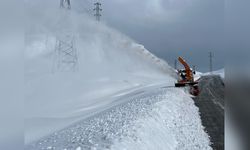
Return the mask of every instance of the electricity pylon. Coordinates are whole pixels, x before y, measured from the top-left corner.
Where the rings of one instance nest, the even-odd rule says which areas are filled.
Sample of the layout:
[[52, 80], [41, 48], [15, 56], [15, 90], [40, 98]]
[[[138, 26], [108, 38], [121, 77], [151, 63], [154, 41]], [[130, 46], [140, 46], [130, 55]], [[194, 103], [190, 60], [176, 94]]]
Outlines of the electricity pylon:
[[210, 72], [212, 75], [213, 67], [212, 59], [213, 57], [213, 53], [211, 52], [209, 52], [209, 66]]
[[94, 16], [95, 16], [97, 21], [100, 21], [101, 13], [99, 13], [103, 10], [99, 7], [101, 7], [101, 3], [100, 2], [96, 2], [95, 4], [94, 2], [95, 8], [93, 9], [95, 12]]
[[56, 52], [56, 64], [55, 68], [57, 72], [73, 72], [77, 70], [78, 62], [78, 58], [76, 49], [74, 45], [75, 45], [75, 42], [74, 37], [74, 36], [69, 34], [65, 36], [65, 35], [60, 38], [57, 38], [56, 45], [55, 54]]
[[[56, 57], [55, 65], [54, 67], [54, 71], [59, 72], [73, 72], [77, 70], [78, 64], [78, 58], [77, 51], [75, 45], [75, 39], [73, 34], [68, 32], [69, 31], [63, 31], [67, 29], [63, 29], [61, 32], [62, 34], [61, 36], [57, 36], [56, 43], [55, 51]], [[63, 9], [69, 9], [71, 8], [70, 4], [70, 0], [60, 0], [60, 8]]]

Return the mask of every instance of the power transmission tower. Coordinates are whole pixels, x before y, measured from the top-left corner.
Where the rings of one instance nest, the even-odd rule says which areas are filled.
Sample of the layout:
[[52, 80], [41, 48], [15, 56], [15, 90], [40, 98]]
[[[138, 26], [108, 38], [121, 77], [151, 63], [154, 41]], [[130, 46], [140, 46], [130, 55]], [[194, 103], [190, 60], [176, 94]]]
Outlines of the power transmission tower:
[[209, 66], [210, 72], [212, 75], [213, 67], [213, 61], [212, 63], [213, 53], [211, 52], [209, 52]]
[[70, 0], [60, 0], [60, 8], [64, 8], [71, 9], [71, 5]]
[[100, 21], [101, 14], [99, 13], [103, 10], [99, 7], [101, 7], [101, 3], [100, 2], [96, 2], [95, 4], [94, 2], [95, 8], [93, 9], [95, 12], [94, 16], [95, 16], [97, 21]]
[[78, 59], [77, 52], [75, 46], [74, 36], [68, 34], [67, 36], [63, 35], [62, 37], [58, 38], [57, 39], [55, 52], [56, 54], [56, 64], [55, 68], [57, 72], [73, 72], [77, 70], [78, 63]]
[[[56, 43], [55, 51], [56, 57], [56, 63], [54, 67], [54, 71], [59, 72], [69, 72], [76, 71], [78, 64], [78, 60], [77, 51], [75, 45], [74, 35], [71, 33], [67, 31], [63, 31], [65, 30], [64, 28], [61, 32], [62, 34], [61, 36], [57, 36]], [[60, 5], [62, 9], [70, 9], [70, 0], [60, 0]], [[65, 8], [65, 4], [67, 5]], [[64, 17], [63, 20], [65, 19]]]

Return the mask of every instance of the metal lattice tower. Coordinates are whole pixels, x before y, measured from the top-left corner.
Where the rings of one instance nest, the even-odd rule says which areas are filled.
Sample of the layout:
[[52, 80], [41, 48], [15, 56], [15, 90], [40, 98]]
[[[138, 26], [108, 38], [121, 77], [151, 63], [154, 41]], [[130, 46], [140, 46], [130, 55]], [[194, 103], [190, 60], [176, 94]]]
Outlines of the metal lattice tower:
[[94, 16], [95, 16], [97, 21], [100, 21], [101, 14], [99, 13], [103, 10], [99, 7], [101, 7], [101, 3], [100, 2], [96, 2], [95, 4], [94, 2], [95, 8], [93, 9], [95, 12]]
[[209, 66], [210, 72], [212, 75], [213, 67], [212, 59], [213, 57], [213, 53], [211, 52], [209, 52]]
[[56, 49], [55, 48], [56, 56], [56, 65], [55, 67], [56, 71], [61, 72], [73, 72], [77, 70], [78, 64], [78, 58], [76, 49], [74, 45], [75, 45], [75, 43], [73, 35], [68, 35], [66, 36], [61, 38], [57, 38]]
[[[59, 72], [73, 72], [77, 70], [78, 66], [78, 58], [77, 51], [75, 45], [75, 39], [73, 34], [67, 31], [63, 31], [67, 29], [65, 29], [61, 31], [62, 35], [57, 37], [56, 42], [55, 52], [56, 56], [56, 60], [54, 68], [54, 71]], [[70, 0], [60, 0], [60, 7], [63, 9], [70, 9]]]

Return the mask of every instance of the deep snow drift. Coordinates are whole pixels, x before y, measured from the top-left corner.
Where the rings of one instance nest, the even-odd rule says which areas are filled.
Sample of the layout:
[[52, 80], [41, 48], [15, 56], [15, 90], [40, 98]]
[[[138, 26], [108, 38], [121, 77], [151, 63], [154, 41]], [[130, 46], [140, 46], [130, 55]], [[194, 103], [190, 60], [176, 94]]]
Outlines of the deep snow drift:
[[210, 150], [208, 135], [204, 132], [199, 115], [197, 106], [195, 107], [193, 100], [185, 94], [182, 90], [164, 86], [155, 86], [146, 88], [120, 98], [119, 101], [123, 102], [123, 103], [94, 116], [79, 122], [40, 140], [32, 144], [26, 146], [26, 150], [43, 149], [47, 149], [60, 150], [65, 149], [69, 150], [88, 149], [95, 149], [99, 150], [103, 149], [124, 150], [156, 150], [176, 150], [186, 149], [191, 150]]

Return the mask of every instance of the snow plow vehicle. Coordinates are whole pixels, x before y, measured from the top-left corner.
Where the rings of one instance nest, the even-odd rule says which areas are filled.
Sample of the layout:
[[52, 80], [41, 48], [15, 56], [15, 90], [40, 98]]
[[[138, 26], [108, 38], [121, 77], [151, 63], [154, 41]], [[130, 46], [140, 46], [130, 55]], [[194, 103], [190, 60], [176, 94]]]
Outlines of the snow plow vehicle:
[[194, 78], [195, 70], [192, 70], [190, 67], [182, 57], [178, 57], [178, 61], [183, 65], [185, 69], [179, 69], [177, 70], [178, 78], [177, 83], [175, 83], [175, 87], [182, 87], [189, 86], [190, 88], [190, 94], [195, 95], [193, 96], [197, 96], [199, 93], [199, 91], [198, 82], [193, 80], [195, 79]]

